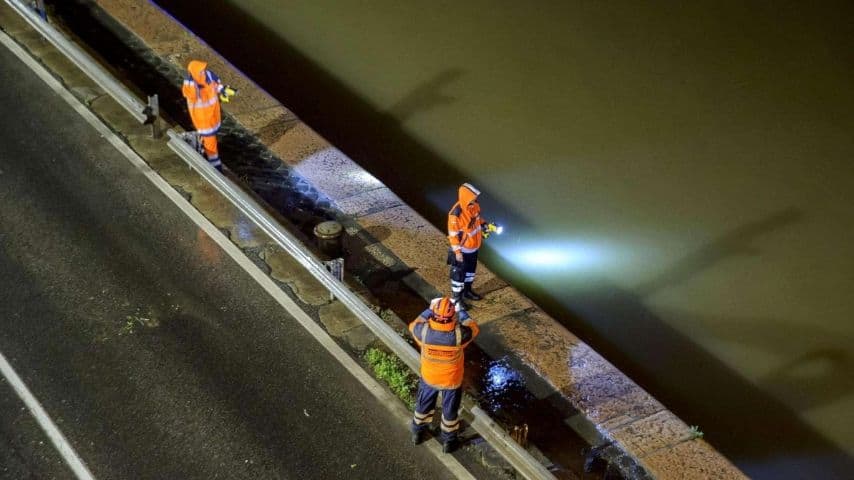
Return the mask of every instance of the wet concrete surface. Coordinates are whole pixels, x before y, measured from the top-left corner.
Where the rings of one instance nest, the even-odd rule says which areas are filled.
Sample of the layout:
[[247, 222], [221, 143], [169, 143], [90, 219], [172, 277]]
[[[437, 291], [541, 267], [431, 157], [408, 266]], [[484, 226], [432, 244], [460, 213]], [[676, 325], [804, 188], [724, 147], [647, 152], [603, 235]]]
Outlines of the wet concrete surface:
[[[400, 478], [447, 477], [447, 473], [425, 450], [408, 447], [405, 426], [389, 422], [383, 408], [275, 303], [135, 169], [72, 110], [6, 50], [0, 50], [1, 112], [6, 121], [0, 157], [0, 294], [1, 349], [98, 478]], [[67, 478], [28, 420], [22, 415], [6, 385], [0, 385], [0, 413], [5, 463], [0, 478]]]

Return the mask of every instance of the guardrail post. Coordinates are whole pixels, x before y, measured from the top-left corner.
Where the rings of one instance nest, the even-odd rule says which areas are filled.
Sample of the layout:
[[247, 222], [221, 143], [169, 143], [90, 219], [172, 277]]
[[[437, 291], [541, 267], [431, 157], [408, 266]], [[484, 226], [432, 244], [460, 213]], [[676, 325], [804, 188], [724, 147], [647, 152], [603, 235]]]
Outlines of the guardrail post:
[[152, 138], [161, 138], [161, 132], [159, 126], [159, 96], [155, 94], [151, 96], [148, 96], [148, 101], [147, 106], [144, 112], [148, 117], [147, 123], [151, 125]]
[[[343, 282], [344, 278], [344, 258], [334, 258], [336, 259], [322, 262], [326, 268], [339, 282]], [[335, 294], [330, 290], [330, 301], [335, 300]]]

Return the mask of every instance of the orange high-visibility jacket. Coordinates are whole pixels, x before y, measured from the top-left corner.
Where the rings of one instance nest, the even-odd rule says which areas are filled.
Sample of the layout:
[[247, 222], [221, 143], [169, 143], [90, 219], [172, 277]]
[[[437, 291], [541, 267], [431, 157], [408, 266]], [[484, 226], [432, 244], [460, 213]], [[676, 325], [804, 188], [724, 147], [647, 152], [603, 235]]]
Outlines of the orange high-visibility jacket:
[[465, 183], [458, 190], [458, 201], [449, 212], [448, 219], [448, 236], [451, 247], [454, 252], [461, 251], [465, 253], [471, 253], [478, 250], [482, 243], [482, 226], [485, 222], [480, 216], [480, 207], [476, 200], [480, 192], [470, 184]]
[[182, 92], [187, 101], [189, 113], [195, 128], [200, 135], [207, 136], [215, 135], [221, 126], [221, 111], [219, 95], [224, 88], [217, 76], [206, 68], [207, 64], [203, 61], [193, 60], [188, 64], [188, 74], [183, 83]]
[[409, 325], [409, 330], [416, 342], [421, 347], [421, 378], [427, 384], [436, 389], [455, 389], [460, 387], [462, 383], [464, 370], [464, 348], [479, 334], [479, 327], [464, 311], [458, 312], [462, 325], [456, 320], [446, 323], [436, 322], [433, 318], [433, 314], [428, 308]]

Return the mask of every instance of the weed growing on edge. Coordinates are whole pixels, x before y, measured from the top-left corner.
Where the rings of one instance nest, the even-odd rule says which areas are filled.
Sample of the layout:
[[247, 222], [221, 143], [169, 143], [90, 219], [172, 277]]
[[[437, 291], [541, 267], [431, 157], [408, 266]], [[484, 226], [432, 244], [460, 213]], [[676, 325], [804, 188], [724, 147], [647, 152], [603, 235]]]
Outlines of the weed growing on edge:
[[701, 438], [703, 438], [704, 434], [697, 425], [695, 425], [690, 427], [690, 434], [692, 439]]
[[406, 403], [411, 410], [414, 409], [415, 395], [418, 379], [409, 369], [406, 364], [396, 356], [376, 348], [369, 348], [365, 354], [365, 358], [372, 368], [376, 376], [387, 383], [391, 390], [401, 399]]
[[138, 320], [131, 316], [126, 316], [126, 322], [122, 328], [120, 329], [119, 336], [126, 335], [130, 335], [134, 334], [137, 324]]

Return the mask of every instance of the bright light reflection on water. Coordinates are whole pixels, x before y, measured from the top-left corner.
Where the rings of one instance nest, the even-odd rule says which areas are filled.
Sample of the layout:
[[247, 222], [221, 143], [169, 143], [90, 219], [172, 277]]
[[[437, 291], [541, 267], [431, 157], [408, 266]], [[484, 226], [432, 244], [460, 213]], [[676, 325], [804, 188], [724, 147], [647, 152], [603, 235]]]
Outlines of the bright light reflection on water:
[[481, 402], [489, 412], [495, 412], [510, 406], [518, 406], [527, 399], [524, 381], [519, 372], [510, 367], [506, 359], [492, 360], [486, 366], [486, 370], [484, 374], [484, 385], [482, 389]]
[[546, 242], [534, 240], [530, 241], [520, 241], [509, 245], [496, 242], [494, 246], [501, 256], [521, 270], [536, 271], [573, 271], [588, 270], [602, 267], [607, 257], [600, 248], [590, 244], [575, 242]]

